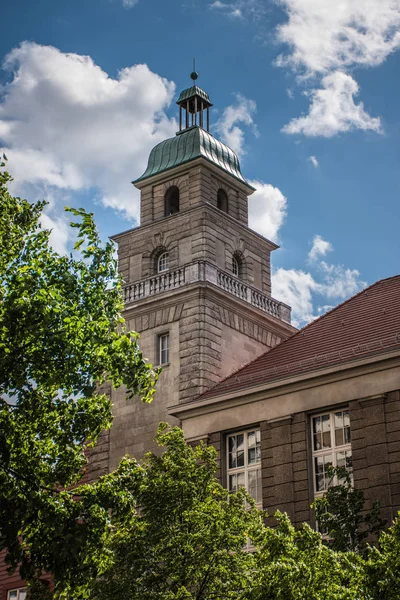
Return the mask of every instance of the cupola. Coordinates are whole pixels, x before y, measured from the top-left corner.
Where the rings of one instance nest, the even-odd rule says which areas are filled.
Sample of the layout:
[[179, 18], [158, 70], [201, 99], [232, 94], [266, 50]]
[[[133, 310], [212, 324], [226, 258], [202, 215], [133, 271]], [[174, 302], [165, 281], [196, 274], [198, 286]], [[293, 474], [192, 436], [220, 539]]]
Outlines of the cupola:
[[175, 137], [162, 141], [153, 148], [149, 156], [148, 164], [144, 173], [133, 182], [136, 187], [142, 187], [142, 181], [146, 180], [159, 174], [199, 158], [203, 158], [232, 176], [246, 186], [250, 192], [254, 191], [241, 174], [239, 159], [235, 152], [225, 144], [216, 139], [209, 131], [210, 119], [210, 107], [213, 106], [207, 93], [195, 84], [198, 75], [194, 70], [191, 75], [194, 85], [182, 91], [177, 101], [179, 108], [179, 129]]

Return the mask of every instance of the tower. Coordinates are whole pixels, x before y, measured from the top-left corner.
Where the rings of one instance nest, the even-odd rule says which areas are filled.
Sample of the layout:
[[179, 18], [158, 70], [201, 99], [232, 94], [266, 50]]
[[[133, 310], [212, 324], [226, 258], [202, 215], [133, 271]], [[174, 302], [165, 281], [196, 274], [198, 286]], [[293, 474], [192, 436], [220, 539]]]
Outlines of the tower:
[[230, 148], [216, 139], [209, 131], [211, 103], [208, 94], [196, 85], [197, 74], [192, 72], [193, 85], [181, 93], [177, 102], [179, 109], [179, 130], [174, 137], [161, 142], [151, 150], [146, 171], [133, 183], [141, 192], [141, 221], [139, 226], [112, 237], [118, 244], [119, 268], [124, 280], [125, 307], [124, 316], [130, 328], [140, 333], [140, 345], [144, 354], [152, 363], [163, 367], [154, 401], [151, 406], [126, 400], [123, 390], [110, 391], [114, 408], [114, 423], [108, 440], [104, 440], [104, 450], [108, 444], [108, 469], [113, 469], [125, 452], [138, 457], [151, 448], [157, 425], [162, 419], [176, 425], [177, 420], [168, 415], [168, 406], [189, 402], [231, 373], [292, 334], [294, 329], [290, 324], [290, 307], [271, 298], [270, 253], [278, 247], [248, 227], [248, 197], [255, 191], [242, 176], [238, 157]]

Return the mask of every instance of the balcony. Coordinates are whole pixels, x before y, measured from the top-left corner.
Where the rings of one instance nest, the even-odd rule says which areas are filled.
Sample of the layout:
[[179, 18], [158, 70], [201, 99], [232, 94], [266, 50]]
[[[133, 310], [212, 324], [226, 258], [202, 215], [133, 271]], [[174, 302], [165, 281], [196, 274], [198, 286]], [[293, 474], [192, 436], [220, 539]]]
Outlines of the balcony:
[[123, 286], [125, 307], [140, 300], [200, 282], [212, 284], [228, 293], [274, 317], [290, 324], [291, 311], [290, 307], [264, 294], [255, 288], [246, 284], [231, 274], [220, 269], [216, 266], [205, 261], [198, 261], [142, 280]]

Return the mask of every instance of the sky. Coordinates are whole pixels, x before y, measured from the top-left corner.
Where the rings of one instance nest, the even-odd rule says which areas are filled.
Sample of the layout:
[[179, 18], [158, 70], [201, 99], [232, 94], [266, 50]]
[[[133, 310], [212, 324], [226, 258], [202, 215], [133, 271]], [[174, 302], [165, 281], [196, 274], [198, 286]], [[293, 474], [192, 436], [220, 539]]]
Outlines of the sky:
[[272, 296], [291, 305], [294, 325], [301, 326], [373, 282], [399, 273], [400, 115], [400, 0], [137, 0], [71, 0], [67, 2], [15, 0], [4, 8], [0, 25], [0, 148], [8, 157], [7, 167], [14, 177], [12, 191], [33, 201], [44, 198], [49, 202], [41, 224], [52, 229], [52, 244], [58, 252], [70, 251], [74, 239], [63, 206], [82, 206], [94, 212], [102, 238], [138, 225], [139, 193], [130, 183], [144, 172], [151, 147], [177, 132], [177, 94], [191, 84], [192, 57], [196, 57], [197, 83], [209, 93], [213, 105], [210, 131], [239, 154], [243, 176], [257, 189], [249, 200], [249, 226], [281, 246], [272, 254]]

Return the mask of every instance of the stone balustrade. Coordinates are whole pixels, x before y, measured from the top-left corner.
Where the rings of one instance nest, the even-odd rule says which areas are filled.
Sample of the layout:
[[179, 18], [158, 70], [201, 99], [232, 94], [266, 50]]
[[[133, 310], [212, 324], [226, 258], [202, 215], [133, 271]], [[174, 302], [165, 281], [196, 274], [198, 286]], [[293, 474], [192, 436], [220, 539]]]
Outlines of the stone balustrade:
[[125, 305], [127, 306], [139, 300], [199, 282], [205, 282], [215, 285], [230, 294], [283, 321], [290, 323], [291, 311], [290, 307], [246, 284], [236, 277], [212, 264], [205, 261], [198, 261], [178, 268], [174, 270], [170, 270], [124, 286]]

